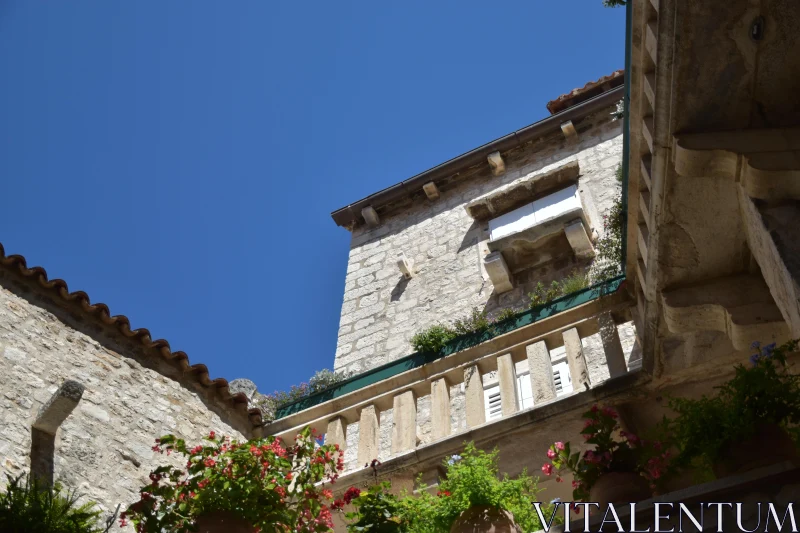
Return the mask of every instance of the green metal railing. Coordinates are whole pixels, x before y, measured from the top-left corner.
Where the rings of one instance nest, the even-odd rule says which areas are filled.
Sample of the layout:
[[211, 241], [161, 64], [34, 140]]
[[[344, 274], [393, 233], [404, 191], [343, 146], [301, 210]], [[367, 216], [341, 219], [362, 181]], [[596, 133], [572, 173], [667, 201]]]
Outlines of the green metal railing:
[[626, 278], [623, 274], [613, 278], [532, 308], [515, 316], [493, 325], [487, 330], [457, 337], [446, 344], [439, 353], [429, 353], [417, 352], [345, 380], [329, 388], [280, 407], [276, 413], [276, 419], [282, 418], [324, 402], [371, 385], [404, 372], [485, 342], [495, 337], [542, 320], [567, 310], [589, 302], [602, 296], [617, 292]]
[[[276, 419], [282, 418], [360, 389], [487, 341], [495, 337], [534, 323], [617, 291], [625, 281], [625, 272], [627, 249], [627, 229], [622, 236], [621, 274], [613, 278], [538, 306], [494, 325], [488, 330], [458, 337], [447, 343], [439, 353], [415, 353], [352, 377], [324, 390], [282, 406], [276, 412]], [[627, 228], [628, 184], [630, 144], [630, 121], [629, 117], [630, 97], [632, 1], [627, 1], [626, 6], [625, 79], [623, 127], [622, 198], [623, 227]]]

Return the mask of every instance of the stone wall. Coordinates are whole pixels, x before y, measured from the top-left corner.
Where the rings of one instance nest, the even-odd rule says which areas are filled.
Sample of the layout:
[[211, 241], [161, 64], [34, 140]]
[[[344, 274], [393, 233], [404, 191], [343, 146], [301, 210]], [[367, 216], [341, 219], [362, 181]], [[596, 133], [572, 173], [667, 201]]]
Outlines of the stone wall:
[[4, 376], [0, 398], [2, 429], [0, 433], [0, 464], [3, 474], [17, 475], [30, 470], [31, 427], [39, 410], [66, 379], [75, 380], [85, 386], [83, 397], [58, 431], [55, 443], [54, 477], [94, 501], [109, 515], [119, 503], [124, 508], [138, 498], [139, 488], [149, 482], [147, 476], [150, 470], [168, 459], [150, 450], [156, 437], [172, 432], [190, 441], [197, 441], [210, 431], [241, 438], [241, 434], [225, 422], [190, 386], [166, 377], [138, 358], [112, 349], [68, 325], [61, 318], [4, 287], [0, 287], [0, 375]]
[[[592, 128], [581, 132], [577, 142], [568, 143], [559, 133], [505, 156], [507, 169], [504, 175], [495, 178], [487, 169], [441, 190], [441, 198], [433, 202], [423, 198], [390, 216], [382, 217], [381, 225], [375, 228], [360, 226], [353, 230], [334, 368], [359, 373], [412, 353], [409, 340], [417, 332], [437, 322], [450, 321], [465, 316], [475, 306], [492, 314], [509, 307], [522, 310], [528, 303], [527, 295], [537, 281], [548, 282], [564, 277], [580, 264], [573, 259], [551, 264], [520, 280], [512, 291], [500, 295], [494, 294], [491, 282], [482, 275], [478, 245], [483, 229], [466, 212], [465, 205], [476, 198], [534, 175], [547, 172], [576, 159], [580, 166], [579, 191], [588, 216], [598, 233], [602, 232], [602, 213], [609, 209], [621, 192], [615, 173], [622, 151], [621, 121], [609, 122], [608, 113], [603, 113]], [[395, 258], [401, 252], [414, 262], [416, 273], [410, 280], [402, 279]]]

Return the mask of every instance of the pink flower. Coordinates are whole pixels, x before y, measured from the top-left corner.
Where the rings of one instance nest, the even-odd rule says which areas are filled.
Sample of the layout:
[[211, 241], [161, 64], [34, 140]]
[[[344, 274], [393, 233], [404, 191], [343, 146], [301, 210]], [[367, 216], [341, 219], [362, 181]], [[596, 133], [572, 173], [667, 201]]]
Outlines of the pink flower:
[[209, 439], [215, 439], [215, 433], [214, 431], [210, 431], [209, 435]]
[[610, 417], [614, 419], [618, 418], [618, 415], [616, 411], [608, 407], [604, 407], [602, 410], [603, 414]]
[[557, 481], [555, 482], [563, 482], [563, 480], [560, 476], [556, 476], [555, 480]]
[[561, 450], [565, 450], [565, 446], [563, 442], [559, 441], [560, 442], [556, 442], [555, 445], [556, 449]]
[[596, 420], [588, 419], [584, 421], [584, 429], [588, 428], [594, 425]]
[[552, 449], [548, 449], [547, 454], [548, 458], [552, 459], [556, 457], [557, 456], [556, 452]]
[[578, 489], [581, 485], [578, 481], [573, 480], [572, 483], [572, 488], [574, 489]]
[[553, 466], [549, 463], [545, 463], [541, 468], [544, 474], [548, 476], [552, 475], [553, 470]]

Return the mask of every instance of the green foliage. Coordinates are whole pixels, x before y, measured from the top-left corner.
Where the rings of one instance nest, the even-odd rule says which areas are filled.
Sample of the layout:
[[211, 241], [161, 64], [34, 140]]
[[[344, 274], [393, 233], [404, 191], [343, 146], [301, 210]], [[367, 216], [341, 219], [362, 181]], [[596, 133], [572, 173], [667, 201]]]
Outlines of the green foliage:
[[58, 482], [51, 488], [41, 484], [33, 477], [28, 477], [23, 481], [23, 475], [16, 478], [9, 477], [5, 492], [0, 493], [0, 531], [7, 533], [96, 533], [104, 530], [99, 525], [99, 511], [95, 510], [93, 503], [78, 503], [79, 497], [75, 491], [65, 491]]
[[[397, 497], [389, 493], [391, 484], [387, 481], [373, 487], [365, 491], [360, 491], [358, 496], [350, 500], [356, 510], [345, 514], [349, 522], [347, 528], [349, 533], [395, 533], [401, 531], [401, 519], [399, 515], [400, 505]], [[347, 501], [347, 493], [344, 500]]]
[[324, 369], [317, 372], [310, 378], [308, 382], [304, 382], [299, 385], [292, 385], [289, 391], [276, 391], [270, 394], [257, 397], [254, 403], [262, 412], [266, 420], [274, 420], [275, 412], [282, 406], [324, 390], [342, 381], [351, 377], [352, 373], [340, 372], [334, 372], [328, 369]]
[[[669, 468], [669, 452], [663, 451], [660, 442], [644, 440], [632, 433], [621, 431], [617, 422], [618, 414], [611, 408], [594, 406], [582, 416], [585, 420], [584, 428], [581, 432], [587, 444], [595, 445], [595, 450], [588, 450], [583, 453], [571, 451], [570, 442], [556, 442], [548, 449], [548, 456], [552, 462], [543, 464], [542, 470], [548, 477], [555, 472], [557, 482], [563, 481], [562, 473], [565, 469], [573, 474], [573, 500], [578, 501], [588, 501], [589, 493], [592, 487], [603, 474], [610, 472], [636, 472], [649, 481], [652, 487], [666, 474]], [[617, 431], [622, 440], [615, 439]]]
[[435, 324], [415, 334], [411, 340], [411, 344], [416, 351], [427, 353], [439, 353], [449, 341], [453, 340], [458, 335], [451, 327], [441, 324]]
[[343, 455], [336, 445], [315, 446], [315, 432], [306, 428], [299, 433], [293, 445], [284, 445], [279, 438], [272, 437], [244, 442], [217, 437], [213, 431], [205, 439], [206, 443], [189, 448], [184, 440], [168, 435], [156, 440], [155, 451], [183, 455], [182, 468], [175, 468], [174, 463], [156, 468], [150, 475], [151, 483], [140, 489], [141, 499], [129, 507], [119, 518], [123, 526], [129, 520], [144, 532], [187, 532], [193, 530], [197, 517], [210, 512], [228, 512], [265, 532], [292, 531], [299, 533], [323, 533], [332, 528], [330, 507], [325, 502], [332, 500], [332, 493], [320, 484], [324, 481], [334, 481], [343, 467]]
[[786, 354], [798, 349], [798, 340], [792, 340], [777, 348], [775, 343], [762, 347], [757, 342], [752, 345], [756, 352], [751, 358], [752, 368], [737, 364], [733, 378], [717, 388], [717, 394], [710, 397], [704, 396], [699, 399], [671, 398], [668, 405], [678, 414], [675, 418], [662, 420], [661, 427], [677, 450], [676, 464], [681, 467], [691, 466], [708, 472], [727, 444], [752, 437], [758, 424], [776, 424], [782, 426], [792, 434], [797, 434], [800, 426], [800, 376], [790, 373], [786, 365]]
[[622, 163], [619, 163], [615, 171], [615, 177], [618, 182], [618, 183], [622, 183], [624, 175], [623, 174], [623, 168]]
[[627, 0], [603, 0], [603, 5], [606, 7], [613, 7], [611, 8], [625, 6]]
[[415, 334], [410, 341], [413, 348], [418, 352], [435, 354], [440, 352], [448, 342], [459, 336], [490, 331], [495, 331], [494, 326], [500, 322], [516, 316], [517, 311], [513, 309], [504, 309], [493, 319], [489, 318], [487, 312], [474, 307], [471, 311], [469, 316], [455, 321], [451, 325], [439, 323], [431, 326]]
[[[453, 523], [461, 513], [473, 506], [485, 505], [503, 509], [512, 513], [516, 522], [526, 533], [542, 529], [533, 505], [540, 490], [537, 486], [537, 480], [528, 476], [526, 472], [512, 479], [505, 474], [500, 478], [497, 463], [497, 450], [487, 453], [468, 443], [461, 454], [450, 457], [444, 463], [446, 475], [439, 483], [435, 497], [418, 477], [416, 495], [412, 495], [405, 491], [398, 497], [389, 494], [389, 487], [387, 483], [372, 488], [351, 501], [357, 510], [346, 515], [351, 522], [347, 529], [351, 533], [391, 533], [397, 531], [408, 533], [448, 533]], [[545, 516], [552, 514], [552, 506], [542, 506]]]
[[622, 204], [621, 196], [616, 199], [609, 212], [603, 215], [604, 235], [597, 242], [595, 246], [595, 257], [589, 273], [590, 278], [596, 283], [608, 280], [621, 273], [622, 263], [622, 247], [625, 230], [625, 215]]
[[539, 281], [533, 291], [528, 294], [531, 308], [548, 303], [555, 299], [583, 289], [590, 285], [587, 273], [576, 269], [571, 272], [568, 276], [560, 281], [552, 281], [550, 286], [546, 286]]
[[511, 308], [506, 308], [501, 311], [495, 318], [495, 323], [497, 323], [516, 317], [518, 313], [517, 309]]

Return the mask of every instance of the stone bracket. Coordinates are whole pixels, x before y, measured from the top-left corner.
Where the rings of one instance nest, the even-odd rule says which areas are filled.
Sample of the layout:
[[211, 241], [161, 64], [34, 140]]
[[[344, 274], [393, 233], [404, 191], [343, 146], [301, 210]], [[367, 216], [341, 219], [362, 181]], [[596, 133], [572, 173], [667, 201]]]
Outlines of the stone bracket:
[[489, 253], [484, 259], [484, 267], [494, 287], [495, 291], [499, 294], [513, 290], [513, 277], [501, 252], [496, 252]]
[[570, 222], [565, 225], [564, 230], [567, 238], [576, 256], [581, 259], [591, 258], [595, 256], [595, 252], [590, 238], [581, 219], [577, 219]]
[[34, 428], [54, 436], [60, 426], [78, 404], [85, 389], [83, 385], [73, 380], [67, 380], [61, 386], [53, 395], [48, 402], [41, 408], [33, 425]]

